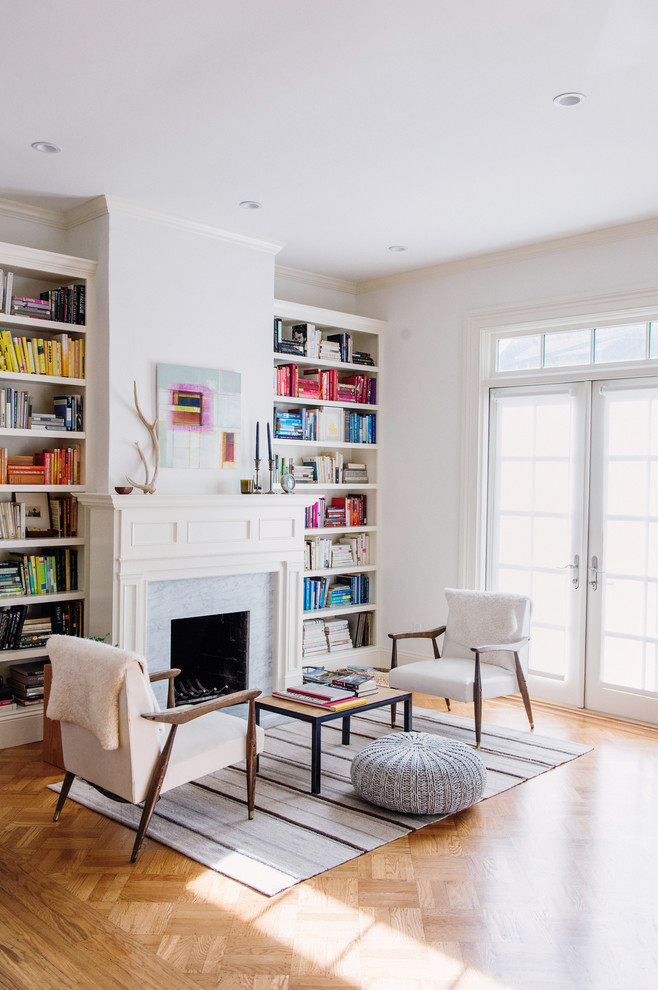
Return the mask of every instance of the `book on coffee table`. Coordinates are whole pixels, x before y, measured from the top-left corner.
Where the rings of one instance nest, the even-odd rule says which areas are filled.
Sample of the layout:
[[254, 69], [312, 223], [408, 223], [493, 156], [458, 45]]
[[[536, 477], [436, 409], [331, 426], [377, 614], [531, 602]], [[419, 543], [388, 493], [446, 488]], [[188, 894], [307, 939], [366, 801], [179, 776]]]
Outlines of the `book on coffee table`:
[[319, 686], [314, 690], [311, 685], [303, 685], [298, 687], [293, 687], [271, 692], [274, 697], [297, 703], [305, 704], [327, 710], [335, 711], [360, 705], [366, 703], [367, 698], [358, 698], [353, 692], [327, 686]]

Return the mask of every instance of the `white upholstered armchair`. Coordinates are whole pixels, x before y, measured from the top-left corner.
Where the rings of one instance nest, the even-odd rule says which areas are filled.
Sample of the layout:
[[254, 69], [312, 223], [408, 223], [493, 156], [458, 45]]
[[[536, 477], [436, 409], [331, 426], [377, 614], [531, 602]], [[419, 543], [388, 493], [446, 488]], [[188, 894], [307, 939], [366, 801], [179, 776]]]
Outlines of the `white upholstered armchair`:
[[[531, 729], [535, 728], [526, 682], [528, 655], [528, 644], [532, 606], [529, 598], [518, 594], [452, 589], [444, 589], [449, 611], [446, 625], [424, 632], [389, 634], [392, 641], [392, 655], [389, 682], [392, 688], [443, 697], [450, 709], [450, 699], [474, 703], [476, 745], [480, 747], [483, 700], [521, 692]], [[397, 646], [400, 640], [423, 638], [432, 640], [434, 659], [422, 660], [398, 666]], [[436, 640], [444, 633], [443, 649], [441, 654]]]
[[[244, 690], [196, 705], [173, 707], [173, 679], [180, 671], [171, 669], [147, 676], [145, 659], [105, 644], [80, 638], [54, 635], [47, 641], [52, 670], [52, 681], [47, 716], [60, 721], [65, 775], [54, 816], [57, 821], [76, 775], [114, 799], [144, 806], [131, 857], [134, 863], [160, 794], [212, 772], [245, 760], [248, 815], [254, 817], [256, 757], [264, 745], [264, 731], [255, 724], [255, 700], [260, 690]], [[150, 681], [169, 679], [168, 708], [161, 711], [152, 691]], [[221, 710], [242, 703], [249, 703], [247, 720]]]

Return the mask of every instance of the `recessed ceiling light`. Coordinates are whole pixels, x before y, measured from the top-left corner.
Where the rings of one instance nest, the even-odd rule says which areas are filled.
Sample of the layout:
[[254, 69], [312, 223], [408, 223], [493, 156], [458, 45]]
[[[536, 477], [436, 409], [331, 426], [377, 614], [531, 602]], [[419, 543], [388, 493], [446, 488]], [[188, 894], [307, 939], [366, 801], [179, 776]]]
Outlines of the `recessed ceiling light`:
[[392, 245], [388, 247], [388, 250], [392, 252], [403, 252], [409, 249], [404, 245]]
[[61, 148], [57, 145], [51, 142], [43, 141], [38, 141], [31, 144], [31, 147], [36, 151], [46, 154], [56, 154], [61, 152]]
[[578, 105], [586, 99], [585, 94], [574, 92], [567, 92], [569, 93], [564, 93], [557, 96], [553, 99], [553, 103], [557, 106], [562, 107], [573, 107]]
[[259, 209], [263, 206], [260, 202], [251, 200], [246, 200], [239, 203], [240, 207], [246, 210], [255, 210]]

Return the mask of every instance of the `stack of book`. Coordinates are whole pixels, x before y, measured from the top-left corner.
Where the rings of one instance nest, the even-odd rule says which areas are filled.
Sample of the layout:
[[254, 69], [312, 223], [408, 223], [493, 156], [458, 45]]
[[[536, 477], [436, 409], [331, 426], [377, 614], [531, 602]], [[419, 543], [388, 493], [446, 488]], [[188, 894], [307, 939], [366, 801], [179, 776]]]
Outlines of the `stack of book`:
[[360, 533], [353, 536], [347, 536], [340, 539], [336, 545], [348, 548], [355, 564], [362, 565], [369, 563], [369, 537], [367, 533]]
[[377, 693], [377, 686], [374, 675], [376, 670], [369, 668], [364, 668], [350, 665], [338, 670], [328, 670], [323, 667], [313, 667], [307, 666], [303, 668], [303, 677], [304, 683], [337, 687], [346, 690], [350, 690], [359, 696]]
[[343, 477], [342, 479], [344, 483], [368, 483], [368, 475], [366, 465], [363, 463], [348, 463], [343, 471]]
[[10, 676], [8, 680], [8, 685], [17, 704], [25, 707], [42, 702], [44, 693], [44, 660], [15, 664], [10, 667]]
[[332, 684], [345, 690], [351, 690], [359, 697], [370, 695], [377, 693], [377, 685], [373, 676], [354, 672], [343, 673], [337, 672], [332, 680]]
[[332, 608], [352, 604], [352, 597], [350, 587], [346, 584], [336, 582], [329, 590], [328, 607]]
[[356, 364], [375, 367], [375, 362], [369, 353], [365, 352], [353, 351], [351, 361]]
[[28, 617], [24, 619], [17, 646], [18, 649], [35, 649], [44, 647], [52, 631], [52, 625], [50, 617]]
[[325, 360], [339, 362], [341, 361], [341, 357], [340, 344], [336, 341], [331, 341], [327, 339], [321, 341], [319, 355], [320, 359]]
[[49, 301], [35, 298], [19, 296], [14, 296], [12, 304], [13, 314], [42, 319], [50, 319], [50, 305]]
[[345, 543], [339, 542], [331, 545], [331, 560], [330, 567], [336, 568], [352, 566], [356, 563], [351, 546]]
[[337, 619], [325, 622], [325, 630], [330, 652], [336, 652], [353, 648], [349, 627], [347, 619]]
[[300, 686], [286, 688], [279, 691], [273, 691], [273, 696], [289, 701], [308, 705], [330, 711], [338, 711], [364, 704], [367, 700], [355, 696], [354, 692], [333, 687], [327, 687], [318, 685], [304, 684]]
[[353, 355], [352, 343], [352, 339], [349, 333], [343, 331], [332, 334], [327, 334], [327, 341], [336, 343], [339, 349], [340, 361], [344, 363], [351, 363]]
[[310, 619], [303, 622], [302, 650], [304, 657], [326, 654], [329, 649], [322, 619]]
[[35, 413], [33, 412], [30, 417], [30, 429], [65, 430], [65, 421], [62, 417], [52, 413]]

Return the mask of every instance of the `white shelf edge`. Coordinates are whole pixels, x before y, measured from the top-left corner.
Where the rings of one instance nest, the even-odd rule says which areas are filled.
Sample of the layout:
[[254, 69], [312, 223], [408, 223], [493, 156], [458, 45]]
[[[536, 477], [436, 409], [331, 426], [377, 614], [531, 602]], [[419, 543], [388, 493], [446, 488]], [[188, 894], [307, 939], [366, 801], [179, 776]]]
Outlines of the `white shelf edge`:
[[19, 382], [45, 383], [58, 384], [82, 388], [86, 387], [86, 379], [79, 379], [67, 377], [43, 374], [34, 374], [22, 372], [13, 372], [6, 370], [0, 370], [0, 381], [6, 380]]
[[272, 439], [273, 447], [282, 446], [303, 446], [324, 449], [336, 449], [334, 448], [378, 450], [378, 444], [361, 443], [338, 441], [320, 441], [290, 438], [290, 439], [276, 437]]
[[295, 364], [306, 367], [316, 367], [324, 369], [335, 369], [343, 372], [348, 371], [357, 373], [372, 374], [377, 374], [380, 370], [378, 365], [367, 365], [355, 363], [336, 361], [291, 354], [286, 354], [282, 352], [273, 352], [273, 358], [276, 363], [284, 365], [291, 364]]
[[331, 608], [308, 610], [302, 610], [302, 620], [310, 618], [318, 618], [346, 614], [352, 614], [369, 611], [374, 612], [377, 604], [370, 602], [361, 604], [353, 605], [338, 606]]
[[82, 334], [86, 334], [86, 324], [75, 324], [24, 316], [17, 314], [9, 314], [5, 312], [0, 312], [0, 329], [4, 323], [25, 329], [44, 330], [48, 333], [56, 333], [69, 332]]
[[0, 427], [0, 438], [13, 436], [16, 437], [32, 437], [41, 439], [48, 438], [69, 439], [86, 440], [86, 432], [59, 430], [50, 430], [34, 428], [27, 429], [8, 427]]
[[303, 577], [319, 577], [366, 573], [375, 572], [377, 569], [377, 565], [371, 564], [364, 564], [362, 565], [353, 565], [343, 568], [330, 568], [307, 570], [303, 572]]
[[69, 591], [63, 592], [17, 596], [4, 596], [0, 597], [0, 606], [27, 605], [41, 604], [55, 602], [76, 601], [85, 599], [85, 595], [84, 591]]
[[379, 406], [365, 403], [354, 403], [331, 400], [277, 395], [273, 395], [273, 403], [288, 404], [295, 406], [301, 405], [313, 408], [318, 407], [327, 407], [345, 409], [352, 411], [377, 412]]
[[377, 526], [364, 524], [360, 526], [343, 526], [321, 527], [305, 527], [304, 532], [305, 537], [310, 534], [321, 535], [347, 533], [373, 533], [377, 531]]
[[74, 546], [72, 547], [84, 546], [85, 542], [84, 537], [45, 537], [41, 539], [37, 537], [25, 538], [21, 539], [15, 538], [0, 539], [0, 550], [28, 549], [40, 547], [59, 547]]

